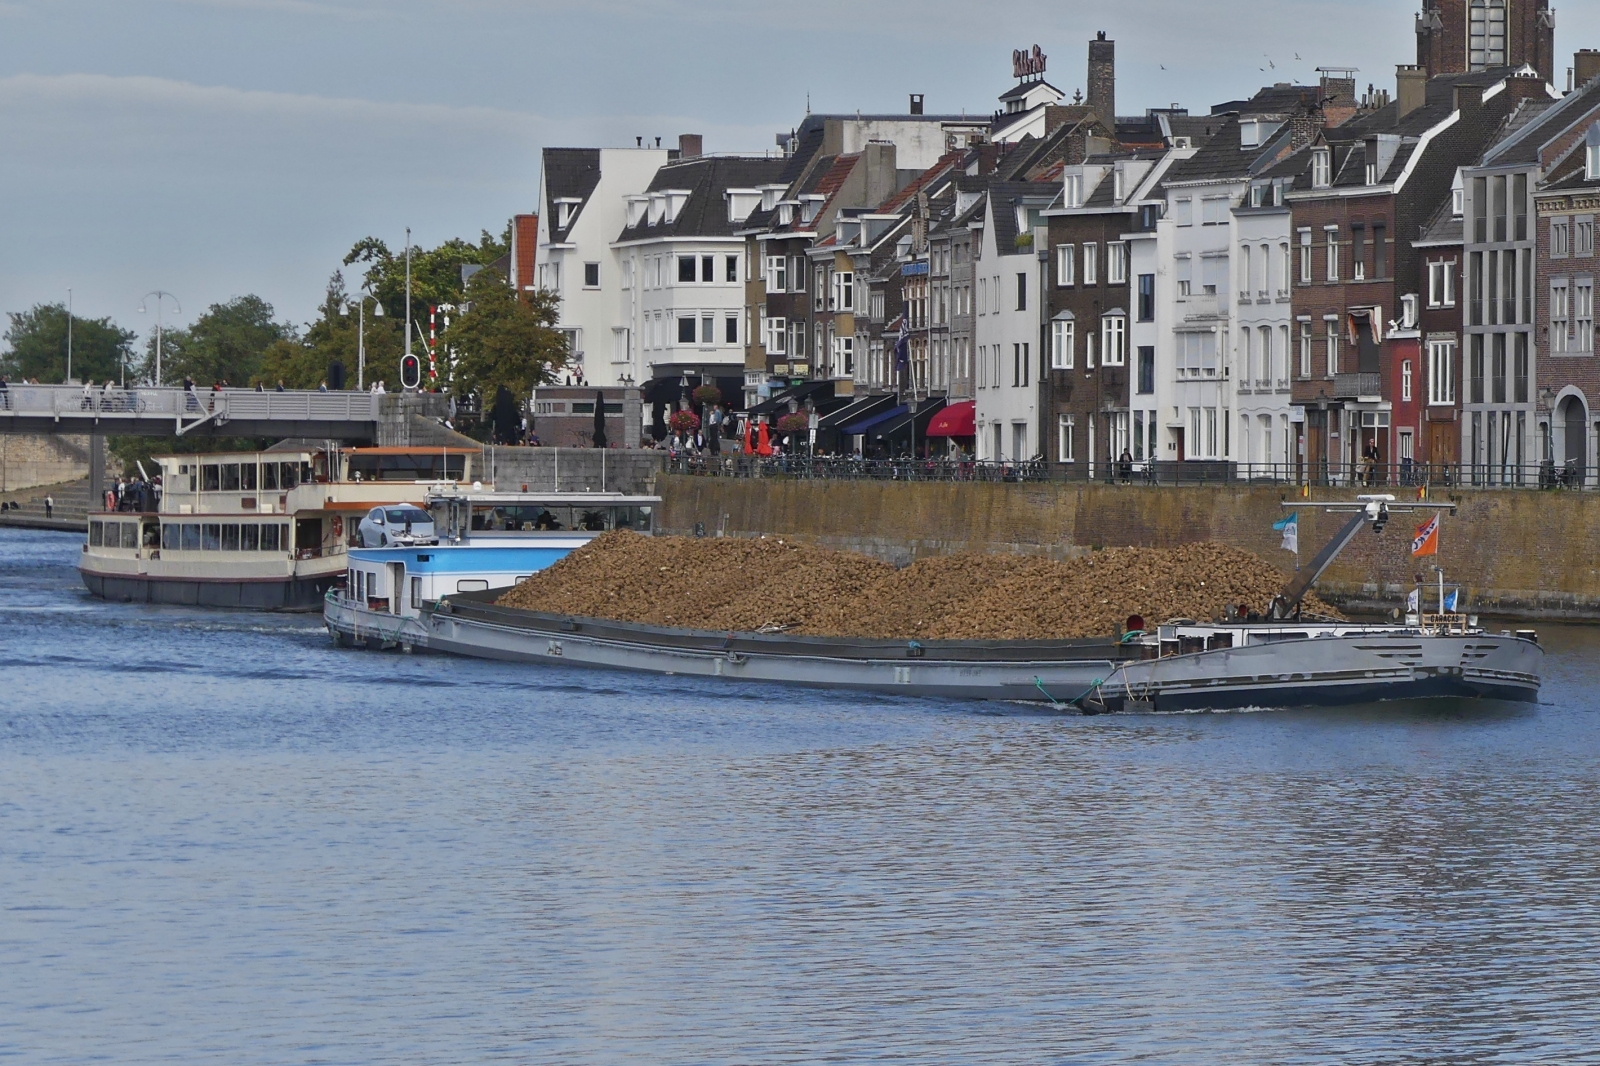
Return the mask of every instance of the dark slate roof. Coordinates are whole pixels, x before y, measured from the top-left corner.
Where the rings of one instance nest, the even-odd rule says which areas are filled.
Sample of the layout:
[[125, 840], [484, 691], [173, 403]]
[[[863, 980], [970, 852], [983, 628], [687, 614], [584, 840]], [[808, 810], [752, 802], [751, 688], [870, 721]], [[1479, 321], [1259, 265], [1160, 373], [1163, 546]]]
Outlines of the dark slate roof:
[[674, 221], [650, 225], [647, 214], [638, 226], [624, 228], [618, 240], [635, 240], [644, 238], [711, 236], [730, 236], [745, 225], [729, 223], [725, 193], [730, 188], [748, 188], [775, 181], [787, 162], [784, 158], [740, 157], [702, 157], [666, 165], [658, 169], [647, 190], [687, 189], [691, 194]]
[[1059, 98], [1065, 95], [1060, 89], [1041, 79], [1022, 82], [1008, 90], [998, 98], [1002, 101], [1021, 98], [1025, 96], [1035, 88], [1042, 85], [1053, 90]]
[[1027, 198], [1045, 201], [1058, 197], [1061, 190], [1057, 186], [1040, 183], [995, 181], [990, 185], [989, 198], [996, 208], [991, 214], [990, 224], [994, 227], [996, 246], [1005, 255], [1014, 248], [1017, 232], [1014, 204], [1017, 199]]
[[[588, 148], [545, 148], [542, 155], [543, 174], [548, 202], [543, 207], [545, 218], [549, 220], [551, 239], [558, 242], [564, 240], [600, 179], [600, 150]], [[577, 210], [573, 211], [567, 227], [558, 231], [554, 225], [558, 216], [554, 206], [556, 199], [576, 198], [582, 201]]]
[[1485, 165], [1533, 164], [1540, 162], [1540, 149], [1580, 116], [1600, 102], [1600, 78], [1596, 78], [1559, 100], [1525, 100], [1507, 121], [1503, 134], [1485, 156]]
[[1416, 243], [1420, 245], [1424, 244], [1443, 245], [1461, 245], [1464, 240], [1464, 221], [1461, 217], [1453, 215], [1451, 199], [1446, 198], [1423, 229]]

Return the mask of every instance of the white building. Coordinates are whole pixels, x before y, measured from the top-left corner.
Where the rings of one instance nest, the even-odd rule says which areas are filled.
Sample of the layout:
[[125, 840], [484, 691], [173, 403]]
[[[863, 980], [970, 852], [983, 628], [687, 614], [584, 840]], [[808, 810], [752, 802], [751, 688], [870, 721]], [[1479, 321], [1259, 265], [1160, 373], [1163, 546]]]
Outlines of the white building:
[[617, 294], [621, 281], [618, 261], [612, 246], [627, 223], [628, 197], [644, 192], [670, 156], [666, 149], [619, 149], [546, 148], [543, 153], [539, 199], [542, 212], [535, 258], [535, 284], [560, 298], [559, 325], [567, 335], [571, 355], [569, 366], [574, 376], [594, 385], [618, 385], [623, 365], [613, 362], [614, 330], [625, 327]]
[[988, 188], [981, 232], [973, 242], [973, 339], [977, 459], [990, 462], [1020, 462], [1040, 456], [1039, 426], [1042, 323], [1048, 260], [1040, 256], [1047, 248], [1047, 227], [1041, 215], [1060, 194], [1055, 185], [995, 182]]

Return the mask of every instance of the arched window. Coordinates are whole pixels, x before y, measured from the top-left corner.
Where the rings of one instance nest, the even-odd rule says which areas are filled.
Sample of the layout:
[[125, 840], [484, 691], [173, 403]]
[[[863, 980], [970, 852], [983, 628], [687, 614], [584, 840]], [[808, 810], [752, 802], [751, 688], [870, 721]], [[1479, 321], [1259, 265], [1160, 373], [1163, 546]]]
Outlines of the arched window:
[[1507, 62], [1506, 33], [1507, 28], [1505, 0], [1471, 0], [1469, 11], [1468, 42], [1469, 68], [1475, 70], [1504, 66]]

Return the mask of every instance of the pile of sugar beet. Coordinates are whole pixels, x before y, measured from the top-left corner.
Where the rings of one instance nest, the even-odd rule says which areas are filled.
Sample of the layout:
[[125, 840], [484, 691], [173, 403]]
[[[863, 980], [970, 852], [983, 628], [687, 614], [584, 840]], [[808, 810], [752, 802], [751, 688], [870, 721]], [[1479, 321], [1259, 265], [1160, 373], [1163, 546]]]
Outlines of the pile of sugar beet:
[[[927, 558], [902, 568], [861, 554], [802, 545], [776, 536], [757, 539], [655, 537], [619, 530], [604, 535], [503, 594], [499, 605], [548, 613], [716, 631], [749, 632], [771, 627], [798, 634], [893, 639], [1056, 639], [1112, 635], [1134, 614], [1150, 625], [1173, 618], [1214, 619], [1230, 605], [1264, 612], [1287, 578], [1277, 568], [1252, 553], [1213, 542], [1170, 548], [1112, 548], [1066, 562], [1022, 555], [960, 554]], [[1303, 607], [1307, 613], [1336, 614], [1310, 596]]]

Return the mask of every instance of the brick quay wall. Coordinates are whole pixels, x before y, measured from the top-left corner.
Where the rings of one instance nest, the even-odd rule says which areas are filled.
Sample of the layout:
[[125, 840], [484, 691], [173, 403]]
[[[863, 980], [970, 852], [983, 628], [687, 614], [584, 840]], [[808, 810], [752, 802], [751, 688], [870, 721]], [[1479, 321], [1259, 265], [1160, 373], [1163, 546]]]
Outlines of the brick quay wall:
[[[1040, 554], [1065, 560], [1105, 546], [1159, 546], [1214, 540], [1254, 551], [1289, 573], [1295, 564], [1271, 526], [1291, 509], [1299, 512], [1302, 559], [1308, 562], [1347, 517], [1320, 511], [1285, 487], [1161, 487], [1052, 483], [1028, 484], [754, 480], [661, 475], [656, 486], [664, 498], [660, 532], [691, 535], [699, 523], [707, 536], [783, 535], [817, 545], [859, 551], [902, 564], [921, 557], [969, 551]], [[1442, 519], [1441, 550], [1437, 559], [1412, 560], [1409, 541], [1424, 514], [1396, 514], [1381, 536], [1363, 529], [1318, 584], [1328, 601], [1361, 611], [1401, 606], [1419, 571], [1432, 583], [1431, 562], [1442, 563], [1448, 581], [1464, 585], [1474, 610], [1506, 617], [1600, 621], [1600, 494], [1522, 491], [1470, 491], [1432, 497], [1433, 502], [1456, 501], [1459, 511]], [[1313, 497], [1352, 499], [1353, 490], [1313, 490]]]

